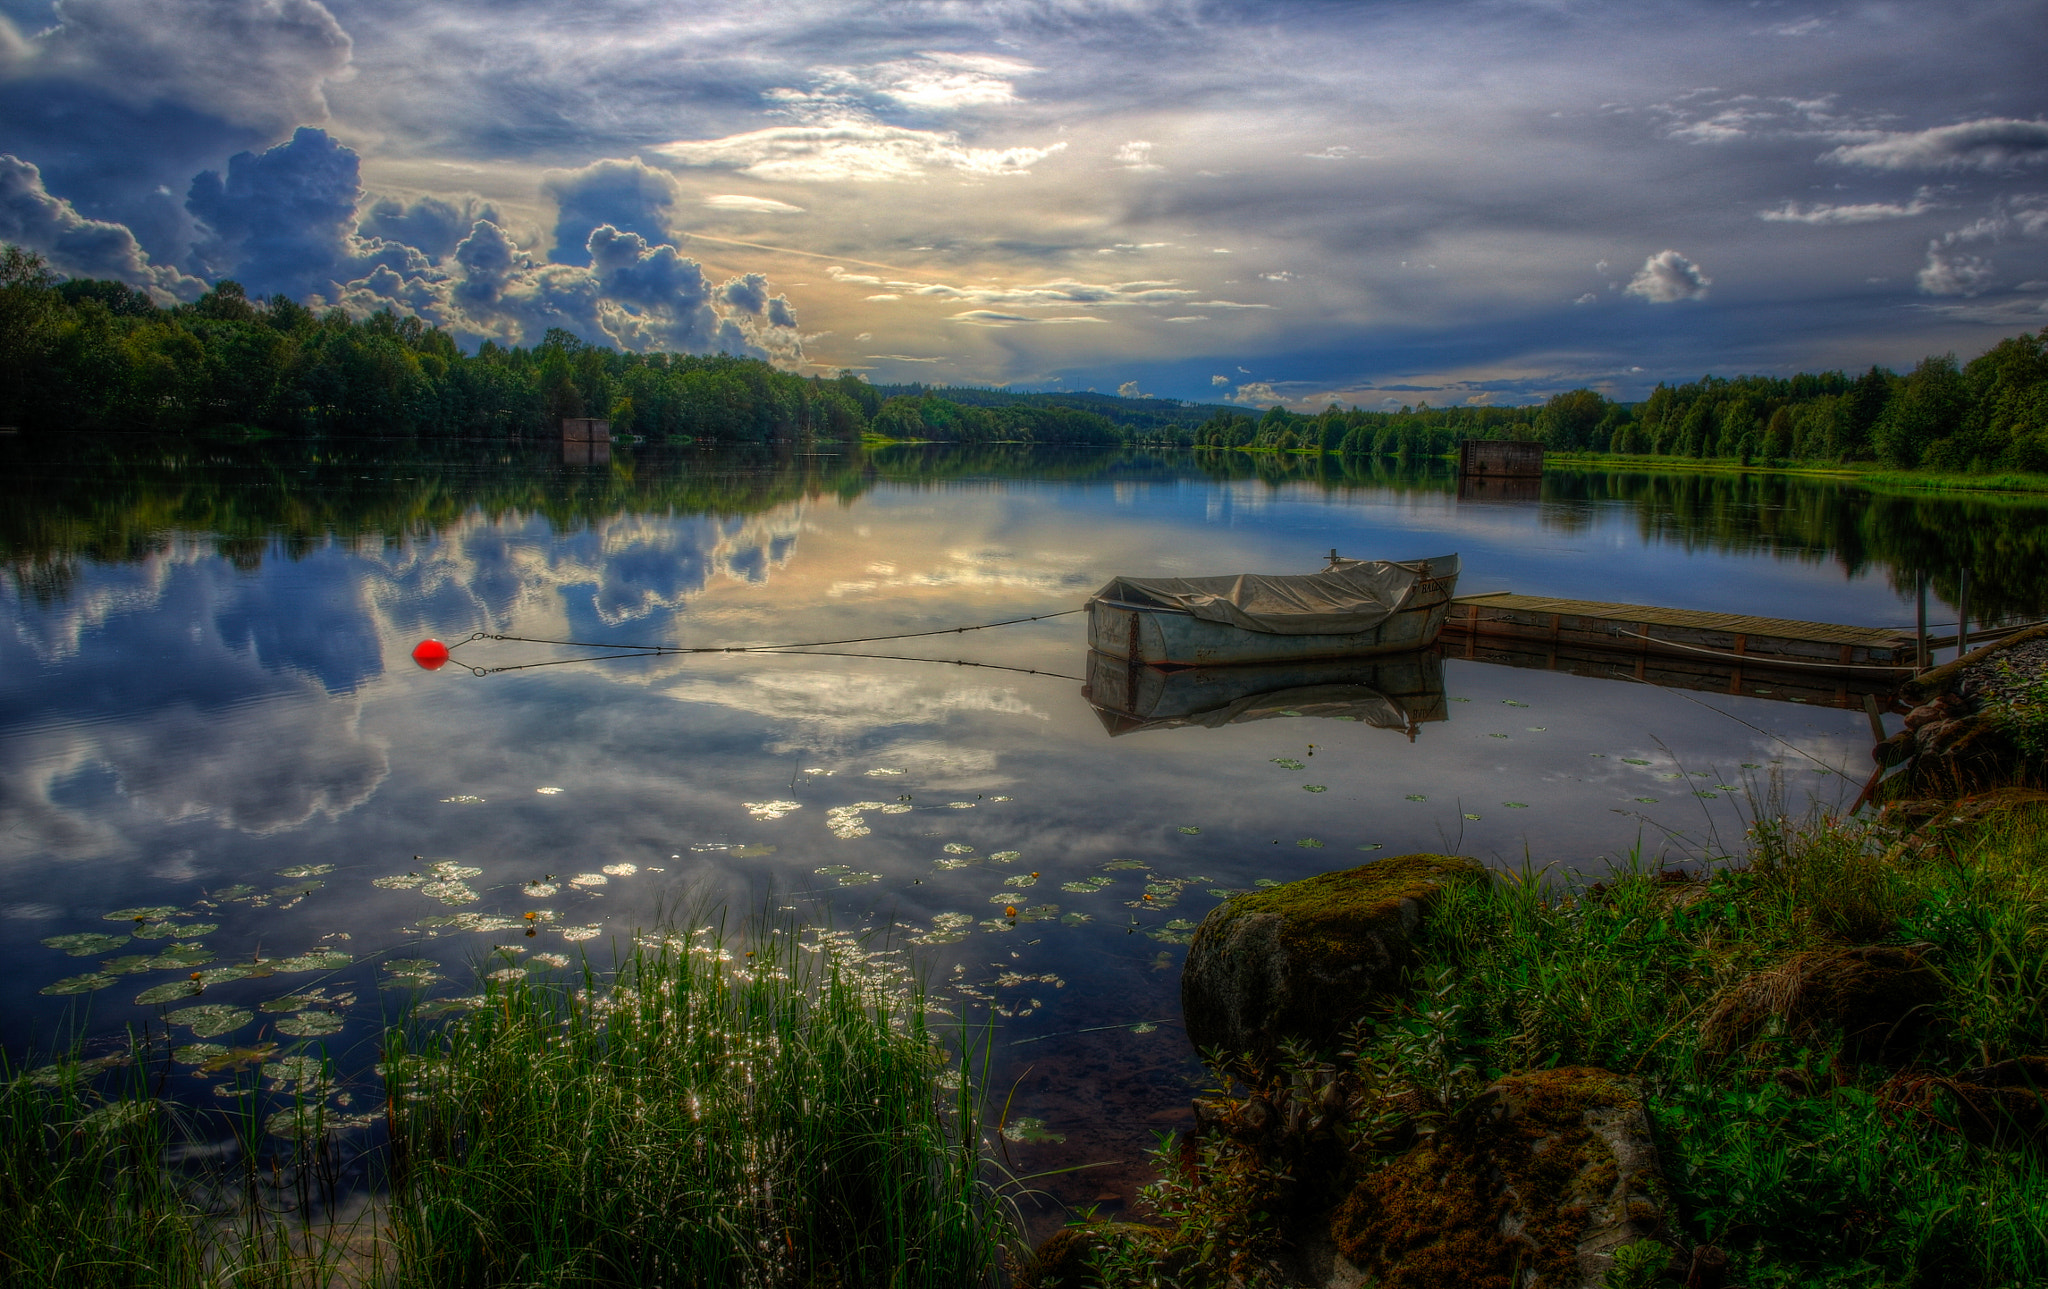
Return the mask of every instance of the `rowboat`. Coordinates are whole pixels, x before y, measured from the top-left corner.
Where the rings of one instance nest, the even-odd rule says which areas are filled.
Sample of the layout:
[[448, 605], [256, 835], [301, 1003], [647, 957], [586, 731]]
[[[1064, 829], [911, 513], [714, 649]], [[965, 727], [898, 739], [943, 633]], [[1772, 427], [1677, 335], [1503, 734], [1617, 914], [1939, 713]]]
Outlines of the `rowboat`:
[[1142, 731], [1195, 727], [1214, 728], [1264, 719], [1311, 718], [1344, 720], [1406, 732], [1412, 741], [1419, 725], [1447, 719], [1442, 660], [1434, 651], [1373, 657], [1165, 670], [1091, 651], [1083, 693], [1111, 737]]
[[1089, 645], [1094, 652], [1155, 667], [1206, 667], [1352, 657], [1423, 650], [1434, 644], [1447, 616], [1460, 569], [1457, 555], [1410, 561], [1365, 561], [1332, 557], [1328, 569], [1307, 575], [1244, 575], [1196, 578], [1115, 578], [1089, 599]]

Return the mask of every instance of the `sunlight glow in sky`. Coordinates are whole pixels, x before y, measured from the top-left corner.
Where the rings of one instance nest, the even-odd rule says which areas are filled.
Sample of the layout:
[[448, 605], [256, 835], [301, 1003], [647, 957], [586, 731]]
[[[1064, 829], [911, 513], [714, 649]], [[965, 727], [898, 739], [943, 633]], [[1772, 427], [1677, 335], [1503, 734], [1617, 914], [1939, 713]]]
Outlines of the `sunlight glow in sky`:
[[2048, 3], [1448, 3], [1204, 2], [1200, 0], [831, 0], [535, 3], [513, 0], [0, 0], [0, 239], [36, 249], [65, 274], [118, 278], [184, 300], [223, 278], [362, 311], [414, 311], [474, 343], [533, 343], [552, 325], [622, 348], [746, 352], [807, 373], [855, 369], [875, 380], [1111, 391], [1259, 405], [1521, 402], [1583, 384], [1635, 399], [1661, 379], [1914, 362], [2048, 323]]

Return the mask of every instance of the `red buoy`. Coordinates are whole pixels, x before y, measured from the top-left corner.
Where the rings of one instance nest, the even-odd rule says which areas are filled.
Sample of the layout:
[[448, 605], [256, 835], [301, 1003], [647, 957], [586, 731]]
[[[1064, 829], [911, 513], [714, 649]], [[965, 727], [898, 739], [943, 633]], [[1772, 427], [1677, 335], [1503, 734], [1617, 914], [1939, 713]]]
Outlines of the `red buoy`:
[[449, 661], [450, 653], [448, 646], [437, 640], [430, 638], [420, 641], [412, 652], [413, 659], [422, 668], [430, 671], [437, 670]]

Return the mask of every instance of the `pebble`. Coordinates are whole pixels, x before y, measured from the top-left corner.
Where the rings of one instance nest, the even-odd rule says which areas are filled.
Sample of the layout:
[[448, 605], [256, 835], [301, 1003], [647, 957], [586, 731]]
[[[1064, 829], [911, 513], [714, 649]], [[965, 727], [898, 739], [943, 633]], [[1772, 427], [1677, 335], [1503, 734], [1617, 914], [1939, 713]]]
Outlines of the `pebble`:
[[1958, 691], [1980, 708], [1987, 704], [2011, 705], [2048, 700], [2048, 639], [2037, 639], [1996, 653], [1964, 669]]

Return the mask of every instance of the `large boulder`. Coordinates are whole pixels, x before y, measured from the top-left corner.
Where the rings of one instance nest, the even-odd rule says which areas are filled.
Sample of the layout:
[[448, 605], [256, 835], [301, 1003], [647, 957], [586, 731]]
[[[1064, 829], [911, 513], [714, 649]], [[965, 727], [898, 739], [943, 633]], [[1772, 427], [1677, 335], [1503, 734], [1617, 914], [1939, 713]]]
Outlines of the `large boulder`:
[[1434, 1289], [1451, 1284], [1476, 1289], [1592, 1289], [1604, 1283], [1619, 1247], [1659, 1238], [1669, 1208], [1638, 1086], [1632, 1080], [1595, 1068], [1564, 1068], [1505, 1077], [1486, 1090], [1475, 1114], [1424, 1138], [1402, 1156], [1363, 1175], [1331, 1217], [1330, 1232], [1339, 1259], [1329, 1284], [1363, 1280], [1382, 1289]]
[[1211, 912], [1195, 932], [1182, 977], [1182, 1003], [1187, 1035], [1198, 1051], [1217, 1051], [1265, 1066], [1289, 1039], [1319, 1050], [1333, 1047], [1346, 1029], [1364, 1015], [1375, 998], [1398, 992], [1426, 911], [1449, 884], [1483, 880], [1487, 871], [1470, 858], [1411, 853], [1233, 898]]

